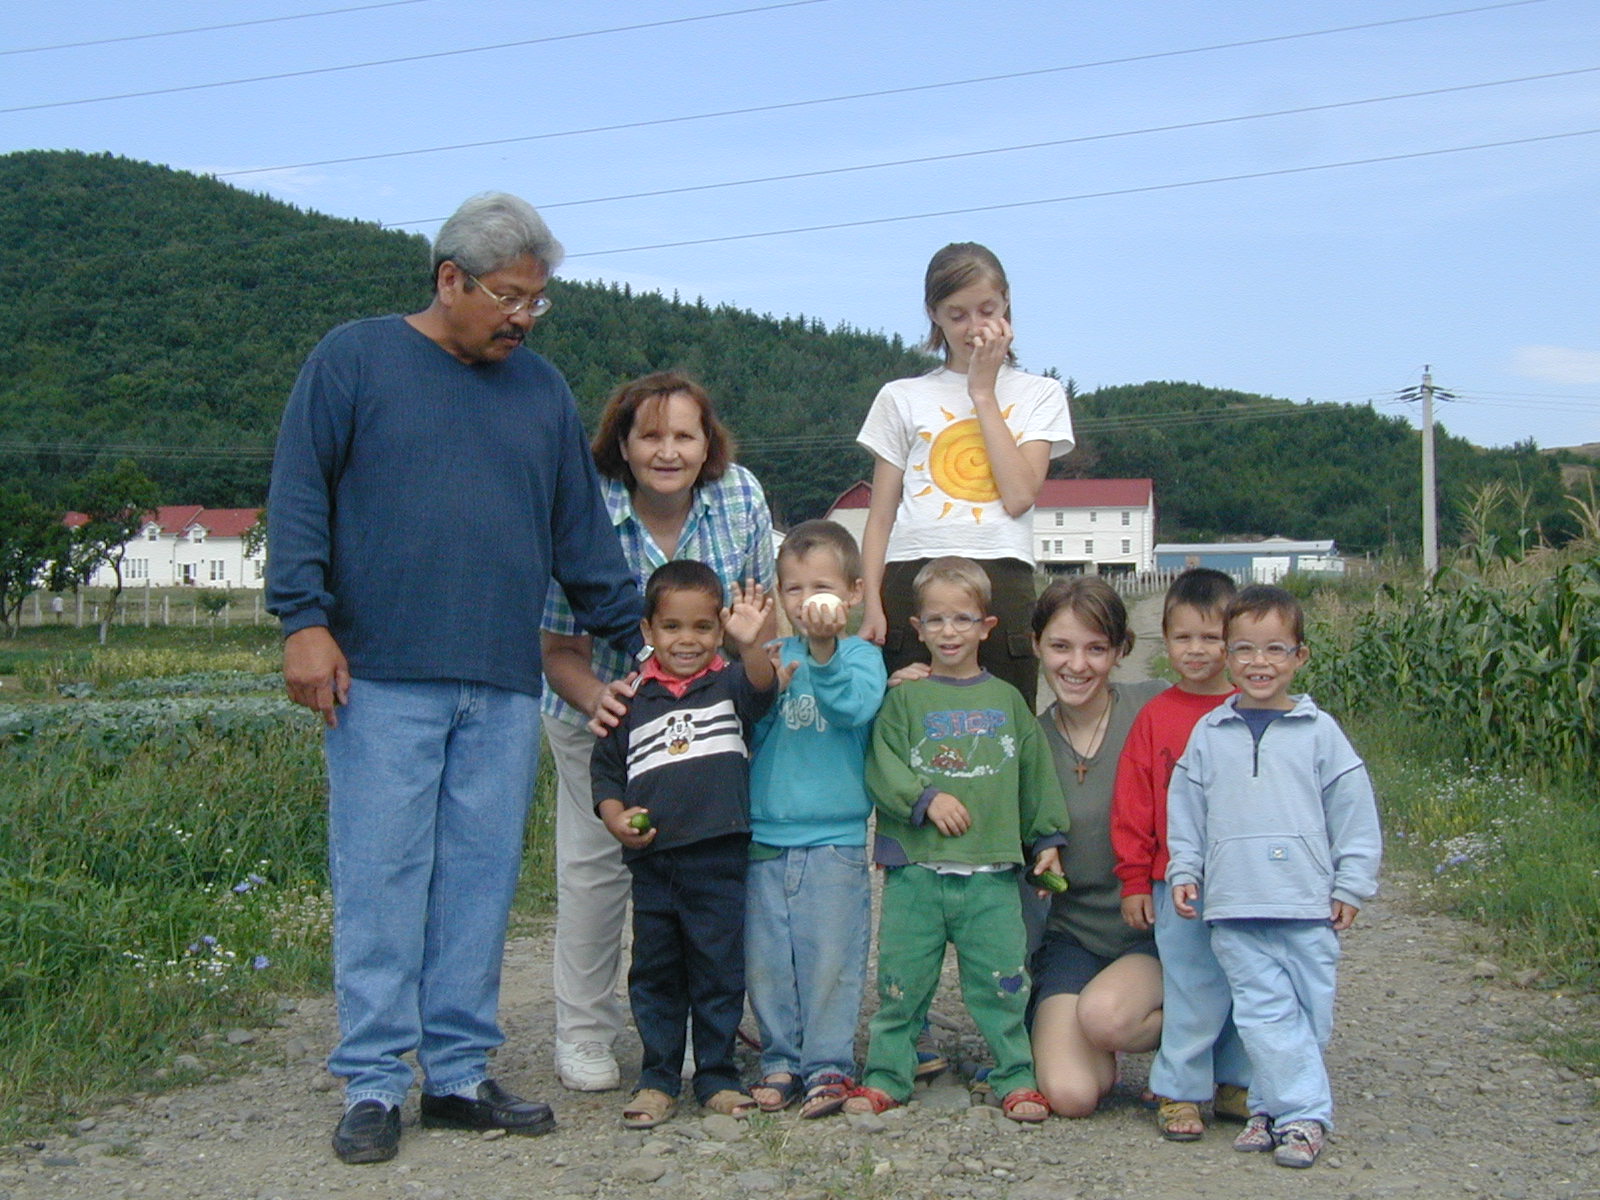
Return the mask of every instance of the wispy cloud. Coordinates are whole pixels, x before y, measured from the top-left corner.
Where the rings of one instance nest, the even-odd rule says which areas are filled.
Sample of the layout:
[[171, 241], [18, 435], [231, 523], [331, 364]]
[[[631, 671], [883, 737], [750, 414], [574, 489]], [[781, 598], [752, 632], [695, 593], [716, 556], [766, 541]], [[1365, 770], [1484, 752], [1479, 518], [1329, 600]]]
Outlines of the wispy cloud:
[[1542, 382], [1562, 384], [1600, 384], [1600, 350], [1594, 350], [1545, 345], [1518, 347], [1514, 359], [1515, 370], [1526, 378]]

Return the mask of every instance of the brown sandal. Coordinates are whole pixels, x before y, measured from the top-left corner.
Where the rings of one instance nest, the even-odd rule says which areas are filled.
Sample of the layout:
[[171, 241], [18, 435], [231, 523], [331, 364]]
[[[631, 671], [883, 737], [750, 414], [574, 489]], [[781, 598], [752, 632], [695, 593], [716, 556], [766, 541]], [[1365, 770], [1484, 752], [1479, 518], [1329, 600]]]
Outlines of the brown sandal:
[[789, 1108], [804, 1092], [804, 1085], [798, 1076], [786, 1072], [767, 1076], [749, 1085], [749, 1093], [763, 1113], [777, 1113]]
[[[1164, 1139], [1179, 1142], [1198, 1141], [1202, 1136], [1204, 1124], [1198, 1105], [1193, 1102], [1161, 1098], [1157, 1108], [1157, 1124]], [[1199, 1129], [1179, 1129], [1179, 1125], [1196, 1125]]]
[[738, 1120], [747, 1119], [759, 1110], [757, 1102], [745, 1092], [730, 1088], [725, 1088], [714, 1093], [703, 1101], [703, 1106], [714, 1113], [731, 1117]]
[[831, 1115], [843, 1108], [855, 1086], [853, 1080], [841, 1074], [830, 1073], [817, 1076], [806, 1093], [798, 1113], [802, 1119], [817, 1119]]
[[622, 1111], [622, 1122], [625, 1127], [633, 1129], [646, 1129], [655, 1127], [671, 1117], [677, 1105], [676, 1098], [656, 1089], [642, 1088], [631, 1097]]

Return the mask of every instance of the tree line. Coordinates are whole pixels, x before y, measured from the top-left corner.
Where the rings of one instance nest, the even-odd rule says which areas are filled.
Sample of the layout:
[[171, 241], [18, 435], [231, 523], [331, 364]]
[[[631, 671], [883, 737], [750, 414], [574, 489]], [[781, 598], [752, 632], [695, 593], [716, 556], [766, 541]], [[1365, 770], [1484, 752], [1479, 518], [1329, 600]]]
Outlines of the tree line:
[[[332, 218], [195, 175], [105, 154], [27, 150], [0, 157], [0, 480], [36, 503], [63, 509], [71, 482], [131, 458], [166, 501], [225, 507], [259, 506], [264, 500], [277, 421], [299, 365], [323, 333], [347, 319], [425, 307], [429, 286], [426, 240], [363, 222]], [[1109, 387], [1074, 398], [1074, 416], [1086, 427], [1078, 450], [1055, 470], [1070, 475], [1152, 477], [1163, 539], [1279, 534], [1297, 538], [1332, 538], [1354, 551], [1415, 542], [1419, 503], [1415, 432], [1402, 420], [1343, 406], [1305, 406], [1182, 382]], [[819, 515], [839, 492], [870, 473], [870, 460], [853, 439], [881, 382], [930, 369], [935, 360], [897, 337], [604, 284], [556, 280], [553, 311], [531, 343], [564, 371], [589, 424], [615, 385], [649, 370], [683, 368], [704, 381], [743, 447], [740, 457], [763, 480], [780, 524]], [[1554, 540], [1566, 535], [1555, 465], [1530, 447], [1486, 451], [1444, 434], [1439, 445], [1448, 538], [1457, 501], [1492, 479], [1526, 494], [1528, 518]]]

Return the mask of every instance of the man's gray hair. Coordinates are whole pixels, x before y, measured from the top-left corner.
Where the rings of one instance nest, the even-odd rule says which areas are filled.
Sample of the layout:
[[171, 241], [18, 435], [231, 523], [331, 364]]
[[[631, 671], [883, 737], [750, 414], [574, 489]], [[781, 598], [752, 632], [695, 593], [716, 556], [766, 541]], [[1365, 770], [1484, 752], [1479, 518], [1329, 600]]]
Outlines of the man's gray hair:
[[525, 255], [531, 255], [553, 274], [564, 259], [564, 249], [535, 209], [522, 199], [504, 192], [486, 192], [467, 199], [440, 229], [432, 248], [432, 272], [436, 281], [439, 264], [450, 259], [471, 276], [481, 276], [502, 268]]

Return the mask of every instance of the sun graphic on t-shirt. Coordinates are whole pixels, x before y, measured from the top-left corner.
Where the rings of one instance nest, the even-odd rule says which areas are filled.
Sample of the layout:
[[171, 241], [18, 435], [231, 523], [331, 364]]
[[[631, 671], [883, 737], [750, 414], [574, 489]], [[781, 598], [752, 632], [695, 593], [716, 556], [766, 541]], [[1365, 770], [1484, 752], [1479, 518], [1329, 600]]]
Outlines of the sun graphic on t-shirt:
[[[919, 431], [919, 437], [930, 443], [927, 460], [911, 465], [912, 472], [924, 475], [930, 482], [914, 494], [918, 497], [925, 496], [937, 489], [948, 497], [938, 519], [943, 519], [957, 509], [959, 502], [980, 506], [999, 500], [1000, 493], [994, 478], [980, 423], [975, 416], [957, 421], [956, 415], [942, 408], [940, 412], [948, 423], [937, 435]], [[971, 507], [970, 512], [975, 523], [981, 523], [983, 507]], [[1012, 409], [1008, 408], [1001, 414], [1003, 419], [1009, 419]]]

